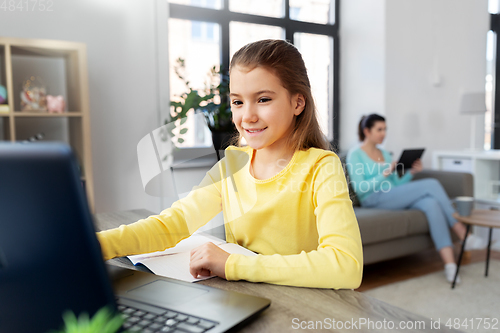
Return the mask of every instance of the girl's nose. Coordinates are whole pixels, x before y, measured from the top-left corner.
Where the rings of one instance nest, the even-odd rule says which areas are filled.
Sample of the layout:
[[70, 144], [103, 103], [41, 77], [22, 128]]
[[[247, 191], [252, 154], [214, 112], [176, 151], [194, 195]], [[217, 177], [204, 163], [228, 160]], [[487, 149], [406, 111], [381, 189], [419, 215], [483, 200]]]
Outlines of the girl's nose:
[[246, 106], [244, 106], [243, 113], [242, 121], [245, 123], [252, 123], [257, 121], [258, 119], [257, 113], [256, 112], [256, 108], [252, 106], [248, 105]]

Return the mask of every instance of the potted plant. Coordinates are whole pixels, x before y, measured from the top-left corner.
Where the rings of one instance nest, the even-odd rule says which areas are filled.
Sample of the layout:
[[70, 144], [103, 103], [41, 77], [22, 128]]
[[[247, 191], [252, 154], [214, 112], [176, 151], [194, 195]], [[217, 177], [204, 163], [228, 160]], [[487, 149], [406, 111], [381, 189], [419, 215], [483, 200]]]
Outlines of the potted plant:
[[[227, 72], [219, 66], [213, 66], [208, 74], [208, 79], [204, 90], [199, 91], [192, 88], [184, 76], [185, 66], [184, 59], [178, 58], [174, 69], [177, 76], [186, 86], [187, 92], [177, 97], [177, 101], [171, 101], [172, 111], [169, 118], [165, 123], [169, 123], [174, 122], [180, 119], [177, 140], [180, 143], [184, 142], [182, 135], [186, 134], [188, 129], [185, 125], [186, 117], [189, 110], [193, 109], [197, 112], [203, 112], [212, 135], [212, 141], [217, 152], [222, 149], [225, 149], [229, 143], [231, 136], [235, 134], [235, 129], [232, 120], [231, 110], [229, 104], [229, 76]], [[173, 130], [170, 130], [170, 136], [175, 137]]]
[[119, 331], [124, 321], [124, 320], [121, 314], [115, 314], [107, 307], [103, 307], [91, 318], [85, 313], [80, 314], [78, 319], [72, 311], [68, 311], [63, 314], [64, 326], [62, 330], [52, 331], [49, 333], [93, 333], [97, 332], [102, 333], [115, 333]]
[[[232, 119], [232, 115], [229, 100], [229, 74], [221, 67], [217, 69], [215, 65], [211, 69], [209, 92], [214, 96], [202, 110], [206, 117], [208, 126], [211, 130], [214, 147], [217, 151], [225, 149], [229, 144], [235, 133], [235, 128]], [[220, 78], [217, 83], [216, 77]]]

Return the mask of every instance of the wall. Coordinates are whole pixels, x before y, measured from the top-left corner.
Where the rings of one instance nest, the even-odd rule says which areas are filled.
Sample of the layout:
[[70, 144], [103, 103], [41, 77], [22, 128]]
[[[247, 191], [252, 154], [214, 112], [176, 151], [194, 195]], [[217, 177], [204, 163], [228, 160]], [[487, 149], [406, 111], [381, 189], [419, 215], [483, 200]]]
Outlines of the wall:
[[349, 0], [341, 2], [340, 43], [341, 54], [340, 63], [340, 142], [340, 150], [347, 150], [354, 146], [358, 143], [357, 134], [357, 126], [362, 115], [372, 113], [385, 113], [385, 66], [385, 0]]
[[158, 211], [161, 209], [160, 199], [148, 196], [143, 189], [138, 166], [136, 148], [137, 144], [142, 137], [159, 126], [158, 86], [157, 81], [156, 50], [155, 1], [111, 0], [102, 1], [94, 0], [73, 0], [69, 1], [53, 1], [53, 12], [31, 11], [0, 11], [0, 35], [11, 37], [49, 39], [83, 42], [87, 44], [90, 94], [90, 108], [92, 152], [94, 173], [96, 208], [97, 212], [142, 208]]
[[[459, 115], [459, 105], [462, 92], [485, 91], [486, 61], [486, 37], [489, 26], [489, 18], [487, 0], [422, 0], [416, 1], [386, 0], [386, 41], [385, 92], [387, 123], [389, 130], [386, 147], [398, 156], [402, 149], [410, 147], [427, 147], [423, 160], [426, 167], [431, 165], [432, 151], [445, 149], [462, 150], [470, 147], [471, 116]], [[477, 147], [481, 147], [484, 140], [484, 116], [476, 116], [478, 128]]]
[[[375, 112], [387, 116], [388, 134], [385, 147], [398, 156], [402, 149], [419, 146], [428, 148], [424, 156], [424, 165], [430, 167], [432, 151], [440, 149], [464, 149], [469, 147], [471, 117], [458, 115], [461, 91], [484, 91], [486, 68], [486, 35], [489, 25], [489, 17], [486, 0], [373, 0], [342, 1], [341, 44], [341, 149], [346, 150], [357, 144], [356, 130], [360, 115]], [[484, 117], [479, 116], [477, 120], [478, 126], [478, 143], [482, 141]], [[378, 70], [373, 70], [372, 66], [378, 66]]]

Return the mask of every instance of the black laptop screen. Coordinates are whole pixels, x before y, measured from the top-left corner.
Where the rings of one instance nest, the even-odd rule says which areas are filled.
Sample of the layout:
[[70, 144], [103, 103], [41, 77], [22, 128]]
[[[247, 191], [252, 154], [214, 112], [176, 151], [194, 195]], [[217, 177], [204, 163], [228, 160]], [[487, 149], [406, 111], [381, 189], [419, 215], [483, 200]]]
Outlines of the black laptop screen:
[[77, 163], [68, 145], [56, 143], [36, 143], [28, 144], [0, 143], [0, 332], [44, 332], [61, 328], [62, 322], [62, 314], [68, 309], [78, 314], [84, 311], [92, 315], [100, 308], [106, 305], [114, 306], [114, 298], [103, 261], [85, 196], [80, 179]]

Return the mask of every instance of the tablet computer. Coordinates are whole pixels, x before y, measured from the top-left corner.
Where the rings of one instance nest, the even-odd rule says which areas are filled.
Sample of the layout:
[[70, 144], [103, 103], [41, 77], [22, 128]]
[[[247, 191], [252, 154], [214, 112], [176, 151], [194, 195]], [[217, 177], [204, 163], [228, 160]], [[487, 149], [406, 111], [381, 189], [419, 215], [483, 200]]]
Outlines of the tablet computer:
[[419, 148], [421, 149], [407, 149], [403, 151], [399, 160], [397, 164], [396, 170], [403, 172], [403, 173], [411, 169], [413, 163], [422, 156], [425, 149], [423, 148]]

